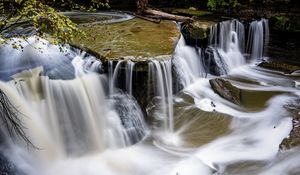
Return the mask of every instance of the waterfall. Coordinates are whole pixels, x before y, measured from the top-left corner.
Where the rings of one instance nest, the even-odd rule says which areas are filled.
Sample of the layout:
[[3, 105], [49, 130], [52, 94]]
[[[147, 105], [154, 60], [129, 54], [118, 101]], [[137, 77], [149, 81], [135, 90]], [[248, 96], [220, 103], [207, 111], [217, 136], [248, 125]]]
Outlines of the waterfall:
[[247, 51], [250, 55], [252, 60], [259, 60], [263, 58], [264, 55], [265, 57], [266, 52], [266, 48], [268, 44], [269, 40], [269, 30], [268, 21], [267, 19], [263, 19], [259, 21], [254, 21], [250, 24], [248, 38], [247, 47]]
[[113, 82], [113, 78], [114, 70], [113, 61], [109, 60], [111, 61], [108, 61], [108, 82], [109, 88], [108, 86], [109, 90], [109, 94], [113, 94], [113, 86], [114, 86]]
[[240, 22], [237, 20], [229, 20], [227, 21], [221, 22], [211, 27], [210, 32], [209, 41], [209, 45], [219, 49], [221, 49], [225, 52], [228, 52], [232, 43], [233, 43], [238, 46], [239, 50], [242, 52], [244, 51], [245, 33], [244, 25]]
[[126, 138], [126, 141], [127, 145], [132, 145], [138, 142], [143, 138], [144, 138], [147, 133], [148, 130], [146, 124], [144, 120], [144, 116], [138, 104], [135, 99], [131, 96], [127, 94], [123, 93], [115, 93], [117, 94], [113, 94], [111, 98], [113, 102], [114, 106], [114, 107], [119, 115], [122, 122], [122, 124], [126, 130], [127, 133], [129, 138]]
[[181, 36], [177, 44], [173, 55], [173, 59], [172, 61], [174, 66], [175, 66], [179, 81], [185, 86], [192, 83], [199, 77], [205, 76], [204, 75], [204, 68], [201, 59], [203, 55], [201, 54], [201, 50], [202, 49], [193, 47], [186, 45], [186, 43], [183, 36]]
[[163, 128], [168, 131], [173, 132], [174, 128], [173, 113], [173, 101], [172, 86], [172, 82], [171, 61], [158, 61], [154, 60], [150, 62], [149, 63], [149, 72], [150, 82], [152, 83], [152, 87], [155, 97], [156, 95], [155, 102], [155, 106], [159, 108], [160, 109], [155, 109], [154, 113], [154, 117], [159, 120], [163, 120]]
[[131, 61], [127, 61], [126, 70], [126, 90], [130, 96], [131, 94], [132, 96], [132, 81], [133, 71], [135, 63]]
[[173, 55], [173, 63], [176, 70], [176, 74], [178, 75], [178, 80], [184, 87], [195, 82], [196, 79], [206, 76], [207, 74], [222, 75], [228, 74], [234, 69], [246, 64], [245, 54], [250, 53], [252, 61], [263, 57], [268, 41], [269, 31], [268, 26], [268, 22], [265, 18], [261, 20], [252, 22], [249, 28], [249, 35], [247, 39], [244, 25], [237, 20], [230, 20], [218, 23], [210, 28], [210, 34], [208, 40], [208, 44], [207, 48], [199, 48], [196, 46], [188, 46], [182, 36], [178, 42]]
[[[108, 68], [111, 70], [112, 68], [112, 76], [109, 77], [111, 77], [110, 81], [109, 85], [110, 83], [109, 92], [110, 90], [110, 94], [114, 94], [116, 92], [116, 88], [118, 85], [117, 83], [119, 72], [121, 69], [122, 63], [125, 61], [121, 60], [123, 61], [118, 61], [114, 69], [113, 68], [113, 67]], [[110, 66], [114, 66], [112, 64], [114, 63], [110, 63]]]
[[[15, 134], [6, 123], [1, 120], [6, 126], [0, 128], [0, 175], [7, 168], [15, 174], [46, 175], [143, 175], [187, 175], [238, 174], [261, 174], [292, 173], [299, 174], [299, 146], [287, 151], [279, 150], [279, 146], [292, 130], [296, 130], [299, 124], [292, 117], [299, 117], [299, 89], [295, 88], [298, 77], [255, 68], [251, 64], [247, 65], [247, 54], [251, 55], [249, 59], [256, 61], [264, 56], [266, 51], [259, 46], [265, 47], [268, 41], [267, 21], [263, 19], [250, 24], [248, 37], [246, 42], [244, 25], [236, 20], [226, 21], [211, 27], [208, 48], [203, 48], [188, 46], [182, 36], [176, 46], [172, 60], [157, 57], [146, 63], [138, 64], [130, 60], [110, 61], [106, 65], [89, 54], [69, 46], [56, 46], [36, 37], [30, 37], [28, 42], [23, 42], [23, 50], [13, 49], [11, 45], [0, 46], [0, 96], [10, 103], [5, 108], [13, 108], [0, 114], [4, 114], [12, 111], [13, 115], [20, 115], [20, 122], [26, 135], [35, 147], [26, 146], [22, 140], [6, 141], [6, 137], [11, 138]], [[217, 94], [210, 84], [212, 79], [220, 75], [241, 91], [231, 88], [241, 96], [241, 105], [235, 104]], [[174, 78], [178, 78], [184, 86], [183, 90], [173, 95], [172, 91]], [[139, 107], [139, 103], [145, 107], [146, 112]], [[296, 136], [291, 134], [289, 140]]]
[[[129, 60], [120, 60], [122, 61], [118, 61], [114, 69], [113, 61], [109, 61], [109, 70], [108, 74], [109, 78], [109, 88], [110, 94], [112, 94], [116, 93], [116, 88], [119, 88], [118, 80], [120, 80], [119, 76], [125, 71], [125, 77], [124, 81], [125, 87], [124, 87], [126, 91], [129, 95], [132, 95], [132, 80], [135, 63]], [[125, 66], [123, 65], [126, 64]]]
[[[0, 78], [6, 82], [0, 82], [0, 88], [11, 99], [14, 106], [17, 106], [21, 113], [25, 115], [24, 120], [24, 124], [28, 129], [28, 134], [34, 145], [44, 151], [40, 151], [41, 155], [45, 160], [56, 159], [64, 159], [70, 157], [76, 157], [96, 152], [101, 152], [107, 149], [118, 148], [124, 147], [138, 142], [146, 135], [146, 127], [141, 110], [135, 101], [127, 96], [121, 95], [114, 95], [113, 100], [110, 100], [105, 93], [106, 83], [106, 78], [104, 74], [100, 74], [102, 67], [102, 63], [91, 56], [70, 47], [64, 47], [62, 52], [60, 46], [53, 46], [44, 40], [31, 37], [26, 45], [25, 43], [23, 51], [14, 49], [8, 45], [0, 48], [1, 57]], [[131, 79], [134, 64], [129, 63], [130, 71], [127, 79]], [[128, 85], [128, 90], [132, 90], [131, 85]]]
[[220, 70], [221, 75], [227, 74], [231, 70], [241, 65], [245, 64], [245, 59], [242, 54], [244, 49], [244, 40], [245, 30], [243, 24], [236, 20], [229, 21], [225, 21], [218, 24], [212, 27], [211, 29], [209, 41], [210, 41], [209, 46], [213, 52], [213, 58], [216, 65]]

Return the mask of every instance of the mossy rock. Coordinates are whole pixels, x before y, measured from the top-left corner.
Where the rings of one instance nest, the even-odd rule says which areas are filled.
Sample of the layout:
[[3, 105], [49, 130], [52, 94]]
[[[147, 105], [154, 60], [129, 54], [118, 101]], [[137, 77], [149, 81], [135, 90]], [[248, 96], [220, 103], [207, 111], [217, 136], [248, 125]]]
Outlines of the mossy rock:
[[269, 69], [281, 71], [285, 73], [289, 73], [289, 74], [294, 72], [300, 70], [300, 66], [294, 65], [293, 65], [286, 63], [274, 61], [265, 61], [258, 64], [258, 66]]
[[211, 21], [201, 20], [195, 20], [192, 22], [188, 22], [183, 24], [181, 30], [182, 34], [186, 41], [188, 45], [196, 45], [200, 47], [206, 48], [207, 46], [210, 30], [210, 29], [214, 24], [215, 26], [215, 22]]
[[242, 91], [238, 88], [234, 86], [227, 80], [226, 80], [219, 78], [215, 78], [217, 79], [213, 79], [209, 80], [209, 82], [211, 86], [215, 93], [219, 94], [221, 97], [229, 101], [238, 105], [241, 105], [242, 103]]
[[119, 23], [107, 24], [98, 24], [80, 25], [79, 28], [84, 31], [86, 35], [77, 35], [74, 39], [73, 43], [92, 49], [98, 53], [108, 58], [117, 58], [125, 56], [133, 56], [152, 57], [160, 55], [167, 55], [172, 54], [174, 49], [174, 45], [180, 36], [180, 32], [174, 22], [163, 20], [158, 24], [137, 18]]
[[187, 23], [183, 24], [182, 29], [182, 31], [188, 35], [190, 39], [195, 39], [199, 40], [208, 38], [209, 34], [209, 31], [212, 24], [208, 22], [200, 21], [195, 21], [191, 23]]

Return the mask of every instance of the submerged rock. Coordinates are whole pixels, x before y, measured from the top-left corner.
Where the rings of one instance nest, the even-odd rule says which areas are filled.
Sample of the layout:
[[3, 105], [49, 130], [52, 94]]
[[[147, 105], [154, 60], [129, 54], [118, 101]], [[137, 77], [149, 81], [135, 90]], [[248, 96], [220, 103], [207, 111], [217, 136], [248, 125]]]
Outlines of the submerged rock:
[[282, 71], [285, 73], [289, 73], [290, 74], [296, 71], [300, 70], [300, 66], [294, 65], [287, 63], [280, 62], [276, 61], [264, 61], [257, 65], [264, 68], [271, 69], [275, 70]]
[[122, 124], [126, 130], [128, 137], [128, 144], [131, 145], [136, 143], [142, 140], [145, 136], [147, 131], [147, 127], [144, 121], [144, 116], [136, 100], [131, 96], [127, 94], [123, 93], [117, 93], [111, 96], [111, 98], [113, 102], [115, 108], [120, 117]]
[[219, 94], [220, 96], [229, 101], [238, 105], [240, 105], [242, 102], [242, 95], [241, 90], [234, 86], [228, 81], [220, 78], [215, 78], [217, 79], [213, 79], [209, 80], [209, 82], [211, 86], [215, 93]]

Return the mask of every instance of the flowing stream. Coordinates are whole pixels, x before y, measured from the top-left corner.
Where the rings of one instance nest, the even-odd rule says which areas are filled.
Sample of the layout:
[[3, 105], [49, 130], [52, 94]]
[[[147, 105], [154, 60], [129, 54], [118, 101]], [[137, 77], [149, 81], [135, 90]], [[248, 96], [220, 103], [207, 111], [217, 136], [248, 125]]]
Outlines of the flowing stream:
[[[1, 154], [16, 166], [15, 174], [26, 175], [176, 175], [244, 174], [279, 175], [286, 174], [295, 175], [300, 173], [300, 155], [298, 147], [279, 151], [279, 145], [289, 134], [293, 128], [292, 117], [287, 105], [298, 105], [300, 93], [298, 75], [287, 75], [277, 71], [272, 71], [257, 67], [256, 63], [266, 58], [267, 54], [265, 47], [268, 43], [269, 32], [267, 19], [251, 22], [248, 28], [248, 38], [246, 29], [242, 23], [236, 20], [224, 21], [211, 28], [209, 46], [207, 50], [187, 45], [183, 37], [177, 43], [172, 60], [153, 60], [148, 63], [147, 87], [153, 98], [149, 100], [146, 111], [151, 120], [146, 123], [146, 116], [134, 97], [133, 76], [138, 65], [131, 61], [108, 61], [107, 73], [104, 73], [104, 66], [100, 61], [86, 53], [67, 46], [55, 46], [37, 37], [30, 37], [27, 42], [21, 41], [24, 46], [22, 50], [13, 49], [11, 45], [0, 46], [0, 88], [20, 113], [26, 134], [35, 147], [29, 146], [22, 142], [8, 140], [6, 144], [0, 148]], [[236, 105], [222, 98], [210, 87], [209, 80], [220, 76], [227, 79], [244, 92], [242, 105]], [[182, 91], [173, 94], [172, 71], [176, 73], [177, 79], [183, 86]], [[10, 138], [9, 130], [1, 129], [1, 136]], [[123, 91], [118, 83], [122, 74], [125, 81]], [[214, 64], [215, 70], [211, 69]]]

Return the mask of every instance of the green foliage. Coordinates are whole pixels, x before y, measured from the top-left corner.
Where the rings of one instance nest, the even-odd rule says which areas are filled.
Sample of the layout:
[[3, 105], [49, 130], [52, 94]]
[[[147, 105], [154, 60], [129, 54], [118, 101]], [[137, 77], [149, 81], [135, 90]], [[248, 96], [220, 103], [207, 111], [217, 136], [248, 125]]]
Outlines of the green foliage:
[[[77, 25], [72, 22], [69, 18], [61, 14], [52, 7], [56, 3], [60, 3], [61, 7], [70, 4], [76, 5], [76, 4], [80, 3], [84, 4], [84, 2], [88, 5], [88, 9], [92, 8], [96, 8], [107, 5], [108, 1], [96, 0], [85, 1], [82, 0], [47, 0], [47, 2], [44, 0], [0, 0], [0, 16], [1, 20], [0, 25], [0, 43], [5, 43], [9, 39], [3, 37], [3, 32], [6, 32], [14, 28], [17, 24], [22, 23], [26, 23], [31, 24], [35, 28], [37, 36], [44, 38], [55, 44], [65, 43], [69, 42], [78, 34], [83, 34], [83, 32], [77, 28]], [[24, 38], [27, 36], [15, 36]]]
[[286, 25], [286, 20], [284, 16], [277, 16], [276, 18], [275, 27], [280, 30], [284, 30]]
[[284, 16], [276, 16], [275, 19], [275, 26], [274, 24], [275, 29], [282, 31], [284, 31], [299, 32], [300, 30], [300, 21], [296, 19], [291, 19]]
[[238, 2], [238, 0], [208, 0], [207, 4], [207, 8], [208, 6], [209, 10], [214, 11], [218, 8], [234, 8], [240, 5]]
[[105, 8], [109, 8], [109, 0], [52, 0], [51, 2], [47, 1], [47, 5], [54, 7], [70, 9], [73, 9], [87, 11], [93, 11], [100, 8], [104, 7]]

